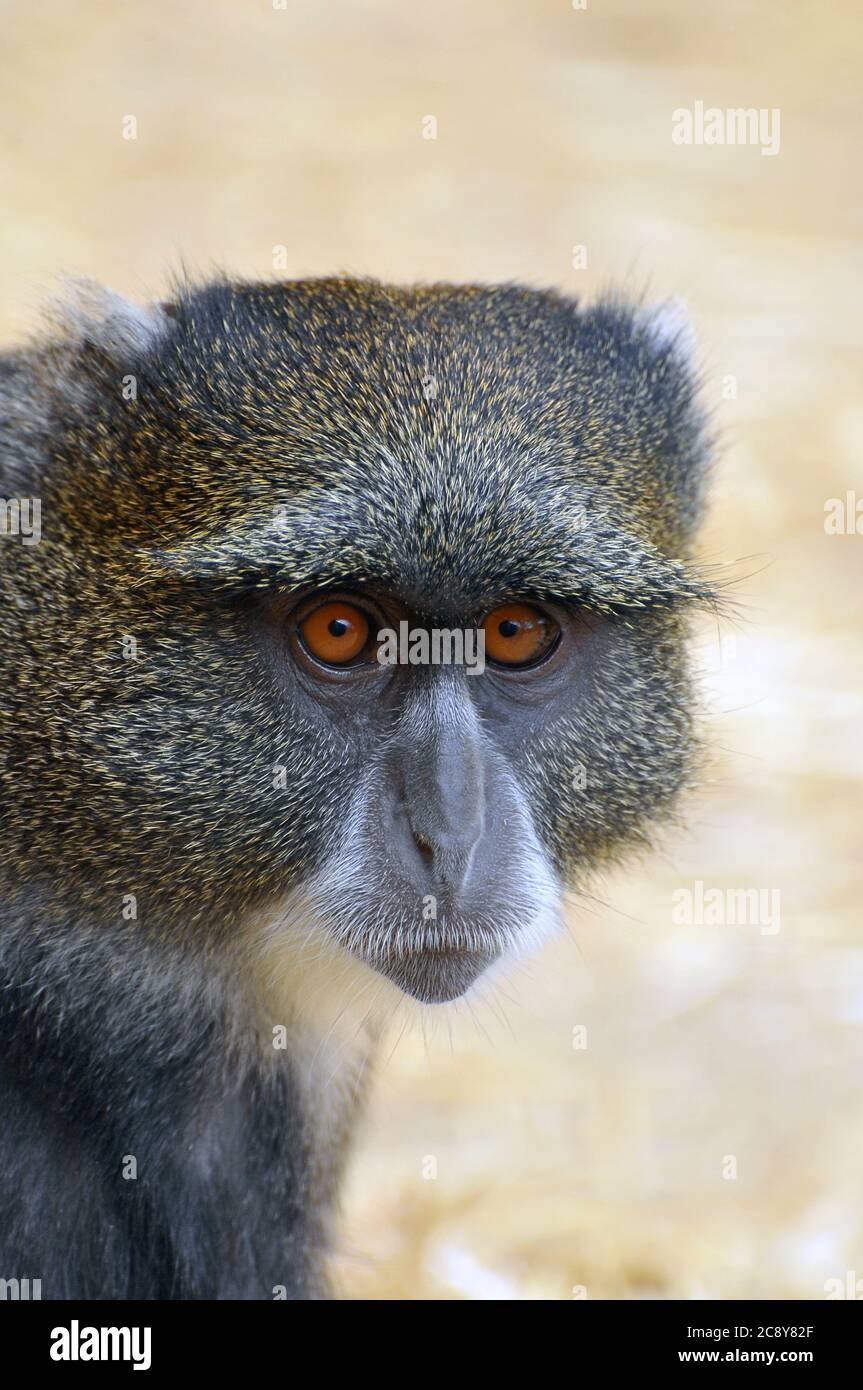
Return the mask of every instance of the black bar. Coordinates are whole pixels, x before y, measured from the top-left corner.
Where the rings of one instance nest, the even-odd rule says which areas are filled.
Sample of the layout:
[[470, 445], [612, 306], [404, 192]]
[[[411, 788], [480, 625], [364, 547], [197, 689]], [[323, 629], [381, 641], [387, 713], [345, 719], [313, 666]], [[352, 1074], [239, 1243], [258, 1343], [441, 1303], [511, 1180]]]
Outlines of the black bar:
[[[479, 1365], [528, 1353], [538, 1367], [547, 1364], [552, 1345], [545, 1340], [522, 1343], [523, 1331], [559, 1336], [568, 1376], [578, 1380], [586, 1370], [638, 1371], [759, 1365], [766, 1371], [792, 1364], [825, 1373], [856, 1364], [863, 1325], [858, 1301], [579, 1301], [543, 1307], [533, 1301], [498, 1325], [494, 1311], [478, 1314], [476, 1303], [453, 1308], [454, 1324], [440, 1302], [412, 1314], [409, 1304], [400, 1304], [397, 1315], [376, 1303], [199, 1303], [45, 1302], [21, 1300], [0, 1304], [0, 1328], [4, 1364], [54, 1376], [133, 1373], [133, 1356], [142, 1363], [139, 1375], [252, 1373], [268, 1367], [284, 1381], [319, 1372], [329, 1375], [341, 1360], [358, 1374], [382, 1371], [401, 1381], [419, 1371], [409, 1346], [429, 1345], [436, 1373], [464, 1364], [464, 1352], [473, 1345]], [[103, 1351], [101, 1328], [129, 1330], [106, 1335], [103, 1349], [131, 1359], [88, 1360], [80, 1356], [92, 1348]], [[445, 1336], [454, 1330], [462, 1351], [447, 1350]], [[78, 1359], [53, 1359], [51, 1350], [78, 1352]]]

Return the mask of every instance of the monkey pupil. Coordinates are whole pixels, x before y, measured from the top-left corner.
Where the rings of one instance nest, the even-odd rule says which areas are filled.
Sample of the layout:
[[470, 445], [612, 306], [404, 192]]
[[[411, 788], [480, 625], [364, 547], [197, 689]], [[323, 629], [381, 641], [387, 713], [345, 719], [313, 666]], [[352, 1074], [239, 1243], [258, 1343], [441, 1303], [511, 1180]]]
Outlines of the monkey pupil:
[[328, 628], [329, 633], [334, 637], [341, 637], [348, 631], [349, 625], [347, 620], [337, 618], [330, 621]]
[[513, 637], [519, 632], [519, 624], [515, 621], [510, 619], [501, 621], [499, 625], [499, 632], [504, 637]]

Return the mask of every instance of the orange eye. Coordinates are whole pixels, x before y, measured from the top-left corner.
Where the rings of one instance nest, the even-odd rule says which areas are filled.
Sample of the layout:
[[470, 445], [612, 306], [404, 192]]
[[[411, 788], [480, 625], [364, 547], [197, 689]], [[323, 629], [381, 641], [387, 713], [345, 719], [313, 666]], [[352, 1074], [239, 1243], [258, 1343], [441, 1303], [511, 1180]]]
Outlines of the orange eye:
[[533, 664], [551, 650], [559, 635], [559, 628], [553, 620], [532, 605], [520, 603], [509, 603], [496, 608], [486, 616], [483, 622], [485, 637], [485, 651], [490, 660], [499, 664], [513, 667]]
[[307, 614], [299, 624], [299, 631], [303, 641], [309, 652], [320, 661], [332, 666], [347, 665], [363, 652], [370, 638], [370, 625], [366, 614], [359, 608], [343, 600], [334, 600], [322, 604]]

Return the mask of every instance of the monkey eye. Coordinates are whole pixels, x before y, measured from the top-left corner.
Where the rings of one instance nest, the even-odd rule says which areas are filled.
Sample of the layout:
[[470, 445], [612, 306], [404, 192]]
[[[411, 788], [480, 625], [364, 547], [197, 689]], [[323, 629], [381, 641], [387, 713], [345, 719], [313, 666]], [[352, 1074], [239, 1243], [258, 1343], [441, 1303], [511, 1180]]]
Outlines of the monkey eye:
[[369, 645], [372, 634], [369, 617], [361, 608], [345, 600], [336, 599], [323, 602], [309, 611], [299, 622], [297, 630], [303, 645], [314, 658], [328, 666], [345, 667], [356, 661]]
[[527, 667], [538, 663], [553, 650], [560, 636], [560, 629], [556, 622], [538, 608], [524, 603], [508, 603], [495, 608], [483, 620], [482, 627], [485, 637], [485, 651], [488, 658], [497, 665], [509, 667]]

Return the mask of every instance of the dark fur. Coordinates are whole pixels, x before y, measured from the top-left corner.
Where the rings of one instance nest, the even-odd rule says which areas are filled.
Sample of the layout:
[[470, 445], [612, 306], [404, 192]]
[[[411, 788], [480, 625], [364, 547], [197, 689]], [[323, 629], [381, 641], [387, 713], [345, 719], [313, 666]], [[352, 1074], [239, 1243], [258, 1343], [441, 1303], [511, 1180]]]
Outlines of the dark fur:
[[[33, 923], [46, 917], [45, 903], [4, 924], [0, 1021], [0, 1089], [3, 1111], [0, 1243], [3, 1277], [41, 1278], [43, 1298], [270, 1299], [280, 1285], [288, 1297], [314, 1297], [322, 1292], [319, 1225], [309, 1198], [309, 1158], [299, 1100], [290, 1069], [256, 1067], [241, 1056], [212, 966], [186, 958], [181, 968], [131, 932], [119, 941], [103, 928], [67, 924], [59, 912], [49, 932]], [[131, 1154], [137, 1159], [137, 1178], [123, 1177], [124, 1161]]]
[[[317, 869], [337, 840], [364, 751], [364, 726], [325, 725], [298, 693], [288, 698], [259, 618], [259, 597], [275, 586], [367, 579], [397, 588], [431, 618], [472, 613], [494, 596], [563, 597], [596, 616], [590, 664], [552, 720], [501, 737], [553, 869], [569, 881], [644, 837], [648, 822], [666, 813], [693, 766], [692, 702], [684, 654], [687, 610], [709, 596], [688, 555], [701, 504], [707, 451], [689, 363], [641, 311], [611, 301], [582, 312], [561, 296], [513, 287], [394, 290], [369, 282], [330, 280], [267, 286], [213, 284], [140, 316], [95, 292], [43, 342], [6, 359], [0, 371], [0, 493], [42, 497], [42, 544], [0, 538], [3, 630], [0, 747], [3, 914], [0, 930], [0, 1277], [42, 1278], [45, 1297], [271, 1297], [280, 1284], [295, 1298], [320, 1294], [326, 1206], [291, 1057], [259, 1048], [260, 1004], [235, 967], [234, 944], [244, 916]], [[262, 794], [279, 759], [291, 768], [289, 801]], [[558, 771], [585, 760], [591, 787], [577, 795]], [[289, 508], [284, 537], [262, 524], [279, 504]], [[581, 535], [566, 526], [576, 504], [592, 519]], [[137, 894], [139, 920], [121, 920], [122, 896]], [[122, 634], [139, 640], [139, 661], [121, 659]], [[125, 1154], [137, 1157], [138, 1179], [122, 1179]], [[123, 400], [122, 379], [134, 374], [138, 399]]]

